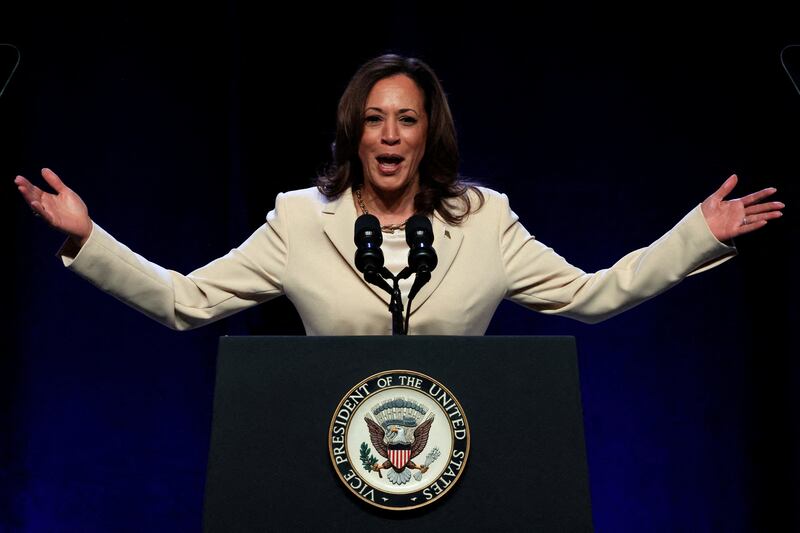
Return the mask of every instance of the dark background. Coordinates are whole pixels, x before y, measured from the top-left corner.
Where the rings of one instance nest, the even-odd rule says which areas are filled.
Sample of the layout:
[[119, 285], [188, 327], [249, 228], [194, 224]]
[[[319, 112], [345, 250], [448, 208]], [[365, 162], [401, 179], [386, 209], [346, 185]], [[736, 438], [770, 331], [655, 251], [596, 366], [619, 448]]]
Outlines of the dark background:
[[[756, 531], [800, 529], [800, 425], [797, 414], [800, 373], [796, 343], [798, 281], [788, 275], [797, 262], [796, 207], [800, 98], [778, 59], [782, 47], [800, 42], [796, 13], [766, 4], [737, 11], [726, 5], [687, 9], [675, 6], [634, 10], [572, 3], [559, 8], [530, 5], [522, 12], [495, 2], [475, 9], [419, 3], [280, 7], [217, 1], [208, 3], [124, 2], [93, 7], [31, 3], [1, 9], [0, 40], [21, 49], [22, 62], [0, 101], [0, 175], [7, 181], [2, 206], [11, 222], [3, 237], [11, 300], [1, 333], [7, 345], [0, 356], [0, 531], [186, 531], [200, 528], [210, 428], [217, 338], [224, 334], [304, 334], [298, 317], [284, 298], [192, 332], [174, 333], [116, 301], [63, 268], [54, 254], [64, 238], [31, 216], [12, 182], [17, 173], [43, 184], [38, 169], [50, 166], [86, 201], [93, 219], [138, 253], [165, 266], [185, 273], [238, 246], [263, 220], [278, 192], [309, 186], [328, 156], [338, 98], [357, 66], [376, 55], [390, 51], [422, 58], [436, 70], [449, 96], [459, 133], [463, 173], [507, 194], [524, 224], [540, 239], [587, 272], [608, 266], [628, 251], [651, 243], [735, 172], [741, 177], [733, 198], [772, 185], [788, 207], [783, 218], [736, 240], [740, 256], [610, 321], [591, 326], [502, 304], [488, 333], [514, 335], [574, 334], [578, 343], [594, 523], [598, 531]], [[1, 84], [15, 59], [10, 48], [0, 46]]]

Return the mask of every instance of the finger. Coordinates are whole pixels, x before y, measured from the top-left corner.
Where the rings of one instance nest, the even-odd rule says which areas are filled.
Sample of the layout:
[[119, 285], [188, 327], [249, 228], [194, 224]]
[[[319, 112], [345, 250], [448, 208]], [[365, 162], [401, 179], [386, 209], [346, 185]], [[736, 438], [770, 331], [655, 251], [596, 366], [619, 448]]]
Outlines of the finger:
[[49, 217], [42, 203], [38, 201], [33, 201], [35, 202], [31, 202], [30, 206], [35, 216], [42, 218], [49, 221]]
[[782, 213], [779, 211], [769, 211], [771, 212], [763, 213], [751, 216], [746, 216], [744, 219], [745, 225], [749, 225], [756, 222], [764, 221], [778, 218], [782, 216]]
[[731, 192], [738, 182], [738, 178], [736, 174], [732, 174], [712, 196], [713, 197], [721, 201]]
[[750, 206], [745, 209], [745, 215], [751, 215], [771, 211], [781, 210], [786, 206], [781, 202], [769, 202], [767, 203], [763, 203]]
[[43, 168], [41, 172], [43, 177], [47, 182], [56, 192], [60, 193], [66, 190], [67, 188], [61, 180], [58, 175], [48, 168]]
[[738, 235], [746, 234], [761, 228], [767, 224], [767, 220], [761, 220], [753, 223], [749, 223], [738, 228]]
[[741, 198], [742, 201], [745, 206], [749, 206], [777, 192], [777, 188], [772, 187], [761, 190], [750, 194], [746, 196]]
[[34, 201], [40, 200], [42, 193], [41, 189], [32, 184], [32, 183], [22, 176], [17, 176], [15, 179], [15, 183], [23, 197], [29, 205]]
[[56, 217], [52, 209], [52, 206], [48, 207], [45, 202], [37, 202], [32, 203], [32, 207], [35, 211], [35, 214], [40, 217], [53, 227], [57, 227], [56, 222]]
[[18, 188], [21, 189], [23, 188], [32, 189], [34, 186], [31, 182], [24, 177], [20, 175], [17, 175], [14, 181]]

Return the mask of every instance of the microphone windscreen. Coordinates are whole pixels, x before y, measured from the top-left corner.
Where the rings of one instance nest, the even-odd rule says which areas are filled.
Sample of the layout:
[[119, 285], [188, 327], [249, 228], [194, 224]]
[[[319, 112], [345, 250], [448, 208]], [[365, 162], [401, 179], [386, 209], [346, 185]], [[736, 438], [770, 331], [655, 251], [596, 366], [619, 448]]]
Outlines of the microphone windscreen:
[[407, 220], [405, 229], [406, 235], [406, 241], [409, 246], [414, 246], [415, 243], [421, 242], [427, 245], [432, 245], [434, 238], [431, 221], [426, 217], [418, 214], [415, 214]]
[[376, 245], [380, 246], [382, 243], [382, 234], [379, 220], [374, 215], [368, 214], [363, 214], [356, 219], [355, 224], [355, 231], [354, 236], [355, 244], [360, 248], [364, 239], [371, 241]]

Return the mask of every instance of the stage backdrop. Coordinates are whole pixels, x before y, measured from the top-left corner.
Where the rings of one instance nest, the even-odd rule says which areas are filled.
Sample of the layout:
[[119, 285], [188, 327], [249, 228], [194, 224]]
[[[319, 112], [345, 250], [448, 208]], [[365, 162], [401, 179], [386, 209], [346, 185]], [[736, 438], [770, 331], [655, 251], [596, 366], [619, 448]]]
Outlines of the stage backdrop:
[[[422, 57], [437, 71], [451, 100], [462, 152], [461, 172], [509, 195], [512, 207], [535, 236], [587, 272], [606, 267], [629, 251], [653, 242], [736, 171], [741, 179], [733, 197], [772, 185], [788, 206], [784, 218], [736, 241], [740, 256], [612, 320], [591, 326], [502, 304], [488, 334], [577, 336], [594, 519], [598, 531], [757, 531], [798, 529], [798, 394], [800, 379], [795, 332], [797, 326], [796, 219], [800, 98], [778, 58], [782, 46], [800, 42], [795, 16], [782, 10], [731, 12], [728, 5], [703, 20], [693, 11], [635, 13], [580, 6], [522, 14], [490, 4], [473, 12], [412, 2], [384, 7], [298, 9], [279, 15], [261, 7], [218, 1], [204, 4], [118, 3], [82, 10], [73, 4], [19, 6], [0, 15], [0, 41], [17, 45], [22, 63], [0, 99], [2, 203], [12, 223], [4, 238], [11, 305], [2, 323], [6, 347], [0, 360], [0, 529], [10, 531], [192, 531], [200, 526], [209, 437], [217, 338], [221, 335], [303, 334], [302, 325], [284, 297], [196, 331], [175, 333], [136, 313], [67, 271], [54, 255], [63, 237], [33, 218], [12, 183], [18, 172], [41, 184], [40, 167], [52, 167], [86, 202], [94, 220], [134, 250], [168, 268], [187, 273], [237, 246], [263, 221], [278, 192], [309, 186], [329, 155], [338, 98], [356, 67], [377, 54], [393, 52]], [[0, 47], [3, 83], [16, 58], [11, 47]]]

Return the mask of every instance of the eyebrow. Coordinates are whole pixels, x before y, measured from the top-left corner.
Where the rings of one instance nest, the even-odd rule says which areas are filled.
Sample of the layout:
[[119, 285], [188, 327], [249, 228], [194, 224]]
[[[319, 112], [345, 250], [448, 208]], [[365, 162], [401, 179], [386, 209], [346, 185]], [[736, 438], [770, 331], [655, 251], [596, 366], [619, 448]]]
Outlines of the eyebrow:
[[[399, 113], [412, 112], [418, 115], [420, 114], [415, 110], [411, 108], [403, 108], [398, 110]], [[365, 110], [375, 110], [381, 113], [385, 113], [381, 108], [377, 107], [370, 107]]]

